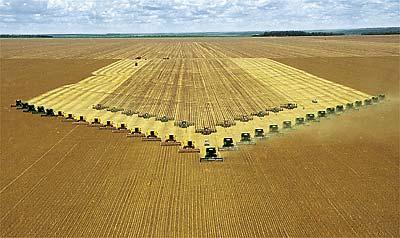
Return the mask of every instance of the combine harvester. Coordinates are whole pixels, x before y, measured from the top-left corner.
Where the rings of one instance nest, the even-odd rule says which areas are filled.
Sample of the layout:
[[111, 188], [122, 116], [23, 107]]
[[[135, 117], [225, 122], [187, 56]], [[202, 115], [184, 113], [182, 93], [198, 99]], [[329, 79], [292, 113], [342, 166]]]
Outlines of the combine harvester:
[[238, 143], [237, 141], [237, 145], [254, 145], [255, 143], [255, 142], [251, 137], [250, 133], [246, 132], [242, 132], [244, 133], [241, 133], [241, 139]]
[[125, 123], [121, 123], [120, 125], [121, 126], [116, 129], [117, 130], [112, 130], [113, 133], [124, 133], [129, 134], [130, 131], [129, 130], [126, 126]]
[[165, 115], [157, 117], [156, 116], [156, 121], [167, 122], [175, 119], [173, 117], [169, 117]]
[[44, 117], [55, 117], [56, 116], [53, 109], [46, 109], [46, 113], [43, 115], [40, 116]]
[[98, 128], [101, 130], [110, 130], [112, 131], [118, 129], [114, 126], [113, 125], [110, 120], [107, 120], [106, 123], [106, 125], [103, 125]]
[[145, 137], [145, 134], [141, 132], [140, 128], [136, 127], [135, 126], [134, 131], [130, 132], [132, 133], [127, 134], [127, 137], [133, 137], [140, 138]]
[[264, 129], [260, 128], [256, 128], [255, 131], [255, 135], [253, 136], [257, 139], [263, 139], [265, 138], [265, 134]]
[[100, 122], [99, 118], [94, 118], [94, 120], [87, 126], [92, 127], [101, 127], [102, 125]]
[[200, 158], [200, 162], [211, 162], [215, 161], [218, 162], [222, 162], [223, 160], [223, 158], [218, 156], [217, 151], [215, 147], [207, 147], [206, 150], [205, 156]]
[[142, 141], [161, 141], [161, 138], [157, 137], [157, 136], [154, 130], [151, 130], [149, 134], [150, 135], [145, 136], [147, 137], [142, 137]]
[[173, 134], [169, 134], [168, 138], [165, 141], [160, 143], [161, 146], [181, 146], [181, 142], [177, 142], [176, 139], [175, 139]]
[[178, 152], [181, 153], [200, 153], [200, 149], [199, 148], [195, 148], [195, 147], [192, 141], [190, 140], [189, 140], [185, 146], [184, 144], [183, 148], [180, 148]]
[[236, 124], [236, 122], [231, 120], [225, 120], [221, 122], [217, 122], [216, 126], [220, 126], [226, 128], [233, 126], [237, 125]]
[[218, 131], [214, 128], [213, 128], [203, 127], [205, 128], [200, 128], [195, 130], [195, 133], [200, 133], [204, 135], [210, 135], [211, 133], [215, 133]]
[[62, 118], [61, 121], [64, 122], [76, 122], [75, 117], [74, 119], [73, 114], [69, 113], [67, 116], [67, 117]]
[[223, 146], [218, 148], [219, 151], [234, 151], [238, 150], [238, 146], [235, 146], [235, 145], [232, 138], [228, 137], [227, 137], [223, 139]]
[[177, 126], [181, 128], [187, 128], [194, 125], [194, 123], [189, 121], [183, 120], [178, 120], [180, 121], [175, 121], [174, 124], [174, 126]]
[[84, 116], [80, 116], [78, 121], [77, 119], [74, 123], [73, 121], [73, 124], [78, 125], [89, 125], [89, 124], [84, 118]]

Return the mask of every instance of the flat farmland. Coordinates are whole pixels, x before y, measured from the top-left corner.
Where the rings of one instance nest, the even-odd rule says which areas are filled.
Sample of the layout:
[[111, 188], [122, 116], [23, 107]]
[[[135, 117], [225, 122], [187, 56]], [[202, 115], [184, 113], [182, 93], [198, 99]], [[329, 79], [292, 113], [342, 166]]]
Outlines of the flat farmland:
[[[398, 37], [335, 37], [325, 38], [249, 39], [245, 38], [203, 39], [95, 40], [29, 40], [1, 41], [1, 169], [0, 174], [1, 236], [200, 236], [259, 237], [274, 236], [398, 236], [399, 216], [399, 72]], [[149, 62], [165, 57], [186, 59], [208, 57], [237, 60], [244, 64], [253, 64], [251, 57], [264, 64], [277, 62], [369, 95], [375, 95], [382, 92], [388, 97], [385, 102], [296, 130], [289, 134], [223, 154], [224, 163], [199, 163], [198, 154], [177, 154], [176, 147], [160, 147], [158, 143], [131, 140], [122, 135], [61, 122], [57, 119], [43, 118], [17, 111], [9, 107], [16, 98], [31, 99], [61, 87], [79, 83], [93, 76], [93, 72], [116, 62], [140, 55], [145, 56]], [[184, 50], [188, 44], [200, 44], [215, 51], [212, 56], [192, 50]]]

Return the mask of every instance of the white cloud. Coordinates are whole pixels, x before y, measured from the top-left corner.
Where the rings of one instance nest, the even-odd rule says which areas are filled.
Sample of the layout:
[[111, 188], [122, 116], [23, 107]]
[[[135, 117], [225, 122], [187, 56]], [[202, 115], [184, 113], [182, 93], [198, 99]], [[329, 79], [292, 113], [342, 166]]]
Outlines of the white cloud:
[[206, 31], [274, 30], [287, 29], [307, 29], [365, 27], [399, 25], [400, 19], [399, 14], [399, 0], [280, 0], [276, 1], [268, 0], [129, 0], [0, 0], [0, 31], [4, 33], [97, 33], [116, 32], [163, 32]]

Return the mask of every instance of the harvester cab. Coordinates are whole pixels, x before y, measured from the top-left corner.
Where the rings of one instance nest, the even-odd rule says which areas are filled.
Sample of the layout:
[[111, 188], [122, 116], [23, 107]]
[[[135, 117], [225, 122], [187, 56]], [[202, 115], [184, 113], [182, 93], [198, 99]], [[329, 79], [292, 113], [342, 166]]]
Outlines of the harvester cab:
[[236, 147], [235, 145], [232, 138], [228, 137], [227, 137], [223, 139], [223, 146], [218, 148], [219, 151], [233, 151], [238, 149], [237, 145]]
[[168, 138], [163, 142], [161, 142], [161, 146], [181, 146], [181, 142], [177, 142], [173, 134], [169, 134]]
[[136, 127], [135, 127], [133, 131], [129, 134], [127, 134], [127, 137], [145, 137], [145, 134], [141, 132], [140, 128]]
[[378, 97], [380, 101], [381, 99], [381, 101], [385, 99], [385, 94], [379, 94]]
[[358, 108], [362, 107], [362, 101], [361, 100], [357, 100], [356, 102], [355, 100], [355, 107]]
[[250, 133], [246, 132], [242, 132], [244, 133], [241, 133], [241, 140], [238, 142], [236, 143], [239, 145], [252, 145], [256, 143], [252, 140]]
[[372, 98], [371, 98], [373, 103], [378, 103], [379, 99], [378, 96], [372, 96]]
[[161, 141], [161, 137], [160, 139], [156, 134], [154, 130], [151, 130], [149, 134], [145, 137], [142, 138], [142, 141]]
[[200, 149], [196, 148], [195, 147], [193, 143], [193, 141], [189, 140], [185, 146], [184, 144], [183, 148], [180, 148], [178, 152], [181, 153], [200, 153]]
[[265, 136], [264, 129], [260, 128], [256, 128], [255, 131], [255, 138], [264, 138]]
[[215, 161], [222, 162], [223, 160], [223, 158], [218, 156], [217, 151], [215, 147], [209, 147], [205, 149], [207, 150], [206, 151], [205, 156], [200, 158], [200, 162], [204, 162]]

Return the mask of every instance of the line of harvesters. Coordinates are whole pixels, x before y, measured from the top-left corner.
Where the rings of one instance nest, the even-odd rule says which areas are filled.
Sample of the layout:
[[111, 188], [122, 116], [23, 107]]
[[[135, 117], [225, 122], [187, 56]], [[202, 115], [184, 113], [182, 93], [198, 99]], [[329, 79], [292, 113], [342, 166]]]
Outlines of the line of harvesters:
[[[110, 120], [106, 120], [106, 124], [102, 124], [97, 117], [91, 122], [86, 121], [83, 115], [77, 119], [71, 114], [64, 114], [61, 110], [55, 113], [53, 109], [42, 106], [36, 106], [17, 99], [15, 105], [10, 105], [24, 112], [29, 112], [33, 114], [38, 114], [44, 117], [60, 117], [62, 122], [71, 122], [77, 125], [86, 125], [90, 127], [96, 127], [102, 130], [109, 130], [115, 133], [125, 133], [128, 137], [139, 138], [143, 141], [159, 141], [161, 146], [180, 146], [178, 153], [200, 153], [200, 149], [195, 147], [193, 141], [189, 141], [184, 145], [176, 140], [173, 134], [170, 134], [167, 139], [163, 141], [159, 138], [153, 129], [147, 135], [141, 131], [139, 127], [135, 127], [132, 131], [128, 129], [124, 123], [121, 123], [119, 127], [114, 126]], [[278, 124], [269, 124], [269, 133], [265, 133], [264, 128], [256, 128], [254, 132], [254, 137], [248, 132], [241, 133], [240, 141], [234, 143], [233, 138], [229, 137], [223, 138], [223, 145], [217, 148], [209, 144], [208, 140], [205, 140], [204, 145], [206, 149], [204, 156], [200, 158], [200, 162], [207, 161], [223, 161], [222, 157], [218, 155], [217, 151], [234, 151], [238, 150], [240, 145], [254, 145], [257, 139], [263, 139], [274, 135], [281, 134]], [[330, 115], [339, 114], [347, 110], [358, 109], [362, 107], [374, 104], [385, 99], [384, 93], [368, 98], [363, 101], [357, 101], [343, 105], [338, 105], [335, 107], [329, 107], [324, 110], [319, 110], [316, 114], [312, 113], [308, 113], [303, 117], [296, 117], [293, 125], [291, 120], [284, 120], [282, 123], [282, 132], [290, 130], [295, 126], [305, 125], [308, 122], [315, 122]], [[284, 108], [291, 109], [297, 107], [297, 105], [290, 103]], [[193, 125], [184, 123], [184, 128], [191, 126]], [[229, 127], [228, 122], [222, 127]], [[278, 109], [277, 108], [270, 110], [281, 110], [282, 107]], [[165, 117], [158, 120], [164, 121]], [[208, 135], [211, 133], [204, 133], [203, 134]]]

